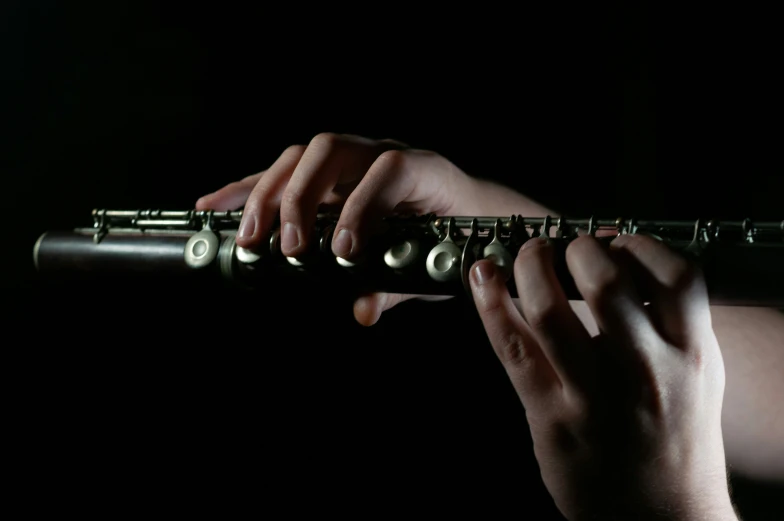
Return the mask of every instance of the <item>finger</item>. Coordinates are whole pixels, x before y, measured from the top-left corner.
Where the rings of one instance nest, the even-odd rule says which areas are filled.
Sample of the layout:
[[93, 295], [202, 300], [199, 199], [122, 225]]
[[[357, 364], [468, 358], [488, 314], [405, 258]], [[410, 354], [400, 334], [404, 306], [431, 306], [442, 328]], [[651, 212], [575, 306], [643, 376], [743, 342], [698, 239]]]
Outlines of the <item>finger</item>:
[[672, 343], [686, 346], [689, 339], [700, 338], [712, 325], [706, 286], [699, 270], [683, 256], [675, 252], [658, 240], [646, 236], [625, 234], [618, 237], [611, 244], [611, 249], [625, 255], [635, 282], [643, 293], [650, 296], [651, 302], [646, 309], [660, 333]]
[[225, 211], [235, 210], [243, 206], [254, 187], [263, 174], [263, 172], [246, 177], [239, 181], [231, 183], [212, 193], [204, 196], [197, 200], [195, 208], [200, 211], [206, 210]]
[[644, 308], [644, 304], [635, 288], [629, 275], [621, 264], [612, 258], [608, 249], [602, 246], [593, 236], [583, 236], [574, 240], [567, 249], [566, 254], [567, 265], [577, 288], [594, 316], [600, 331], [627, 345], [644, 347], [651, 334], [656, 334]]
[[280, 208], [281, 195], [301, 158], [305, 150], [303, 146], [291, 146], [284, 152], [256, 183], [247, 199], [236, 239], [238, 245], [245, 248], [253, 248], [257, 247], [274, 222]]
[[[390, 148], [399, 149], [405, 149], [410, 148], [410, 146], [400, 141], [394, 139], [386, 138], [377, 140], [377, 143], [381, 143], [390, 145]], [[368, 139], [358, 135], [348, 134], [343, 134], [343, 136], [360, 139]]]
[[[586, 303], [582, 300], [570, 300], [569, 304], [575, 314], [581, 322], [583, 326], [592, 338], [598, 336], [600, 332], [593, 316]], [[522, 306], [519, 298], [515, 298], [513, 301], [515, 306], [522, 315]]]
[[431, 200], [434, 194], [443, 193], [446, 180], [440, 175], [422, 175], [426, 172], [443, 171], [444, 158], [431, 152], [390, 150], [378, 156], [364, 177], [346, 201], [336, 226], [332, 244], [333, 253], [337, 256], [348, 259], [357, 255], [365, 245], [371, 228], [379, 219], [388, 215], [403, 202], [415, 203], [427, 201], [428, 211], [438, 213], [444, 209], [446, 205], [436, 200]]
[[536, 238], [527, 241], [519, 251], [514, 267], [515, 279], [523, 315], [539, 345], [563, 383], [583, 387], [589, 385], [593, 378], [590, 336], [571, 307], [555, 272], [554, 265], [554, 248], [547, 239]]
[[445, 296], [430, 296], [407, 294], [371, 293], [372, 294], [360, 296], [354, 303], [354, 312], [355, 318], [361, 325], [368, 326], [374, 325], [379, 319], [382, 313], [403, 302], [414, 299], [433, 301], [445, 300], [453, 297]]
[[379, 140], [380, 142], [385, 143], [391, 145], [391, 148], [396, 149], [400, 149], [400, 150], [412, 148], [407, 144], [397, 140], [386, 138], [388, 139], [383, 139]]
[[320, 205], [339, 183], [350, 183], [362, 178], [377, 156], [390, 146], [364, 138], [325, 133], [317, 136], [312, 140], [297, 166], [283, 194], [280, 210], [282, 227], [281, 234], [281, 249], [286, 256], [296, 256], [305, 250]]
[[473, 266], [469, 277], [474, 301], [492, 346], [526, 407], [531, 405], [529, 398], [542, 393], [560, 384], [557, 375], [529, 329], [523, 318], [517, 311], [507, 289], [505, 278], [499, 275], [496, 267], [491, 261], [481, 260]]

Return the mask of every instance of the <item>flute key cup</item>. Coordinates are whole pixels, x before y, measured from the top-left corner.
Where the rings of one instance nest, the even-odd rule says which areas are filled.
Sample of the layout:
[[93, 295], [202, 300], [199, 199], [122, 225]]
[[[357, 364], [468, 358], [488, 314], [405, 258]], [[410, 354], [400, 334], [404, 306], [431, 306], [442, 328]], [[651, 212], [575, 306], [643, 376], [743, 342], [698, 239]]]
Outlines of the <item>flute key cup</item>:
[[508, 250], [500, 240], [502, 223], [500, 219], [497, 219], [494, 227], [492, 240], [483, 250], [482, 254], [484, 259], [492, 261], [499, 269], [506, 280], [510, 278], [512, 274], [514, 261]]
[[218, 237], [212, 230], [204, 229], [194, 234], [187, 242], [185, 248], [184, 258], [187, 265], [192, 268], [197, 269], [203, 268], [210, 265], [217, 257], [220, 245], [220, 241]]
[[252, 266], [267, 258], [280, 252], [279, 243], [279, 230], [274, 230], [270, 235], [268, 240], [266, 241], [268, 245], [266, 249], [263, 245], [254, 249], [245, 248], [237, 245], [235, 249], [236, 260], [245, 265]]
[[384, 257], [384, 261], [387, 266], [393, 269], [398, 270], [404, 269], [413, 264], [418, 259], [420, 251], [420, 245], [418, 240], [411, 239], [409, 240], [404, 240], [394, 245], [385, 252]]
[[448, 282], [461, 278], [461, 261], [462, 251], [452, 238], [455, 226], [453, 217], [448, 223], [444, 239], [429, 252], [426, 262], [426, 268], [429, 275], [432, 279], [441, 282]]

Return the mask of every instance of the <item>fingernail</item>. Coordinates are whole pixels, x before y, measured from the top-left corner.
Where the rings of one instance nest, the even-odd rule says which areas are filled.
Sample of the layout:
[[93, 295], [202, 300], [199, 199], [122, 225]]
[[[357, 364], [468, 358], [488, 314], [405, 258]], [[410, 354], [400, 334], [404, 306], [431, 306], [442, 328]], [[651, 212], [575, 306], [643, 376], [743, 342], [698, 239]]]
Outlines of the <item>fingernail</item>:
[[543, 245], [548, 243], [548, 239], [540, 236], [541, 237], [535, 237], [528, 240], [521, 246], [521, 251], [539, 245]]
[[495, 269], [493, 264], [489, 262], [479, 262], [474, 269], [476, 282], [481, 285], [485, 284], [493, 278]]
[[286, 222], [283, 228], [281, 240], [281, 249], [287, 251], [295, 250], [301, 244], [300, 234], [298, 228], [293, 224], [289, 222]]
[[351, 254], [353, 246], [353, 240], [350, 232], [345, 229], [341, 229], [339, 233], [335, 237], [332, 244], [333, 252], [340, 257], [345, 257]]
[[256, 226], [256, 219], [254, 214], [246, 214], [243, 218], [241, 225], [238, 232], [238, 236], [241, 238], [249, 238], [253, 236]]

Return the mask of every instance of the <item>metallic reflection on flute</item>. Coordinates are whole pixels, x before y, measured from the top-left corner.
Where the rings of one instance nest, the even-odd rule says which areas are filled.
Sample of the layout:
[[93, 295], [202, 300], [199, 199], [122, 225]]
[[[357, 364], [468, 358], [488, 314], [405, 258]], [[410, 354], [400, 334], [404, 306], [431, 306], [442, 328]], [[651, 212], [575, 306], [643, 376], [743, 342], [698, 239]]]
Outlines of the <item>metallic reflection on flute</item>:
[[720, 221], [713, 220], [669, 221], [618, 219], [525, 218], [521, 216], [501, 217], [419, 216], [386, 218], [360, 258], [350, 261], [333, 256], [330, 243], [338, 216], [320, 213], [315, 224], [315, 240], [308, 252], [297, 258], [285, 257], [280, 250], [280, 229], [275, 225], [260, 249], [253, 252], [237, 246], [234, 239], [243, 212], [132, 210], [93, 210], [93, 227], [43, 233], [34, 246], [34, 261], [39, 273], [56, 277], [70, 273], [99, 274], [146, 273], [219, 277], [249, 288], [263, 287], [265, 280], [287, 274], [337, 283], [348, 290], [437, 295], [456, 295], [470, 291], [467, 272], [476, 260], [489, 258], [507, 275], [509, 290], [516, 296], [513, 274], [514, 259], [521, 245], [533, 237], [549, 237], [557, 251], [555, 269], [569, 299], [581, 300], [565, 264], [565, 251], [570, 241], [583, 234], [598, 235], [598, 240], [609, 243], [618, 234], [647, 234], [660, 240], [701, 265], [707, 282], [712, 304], [784, 306], [784, 222]]

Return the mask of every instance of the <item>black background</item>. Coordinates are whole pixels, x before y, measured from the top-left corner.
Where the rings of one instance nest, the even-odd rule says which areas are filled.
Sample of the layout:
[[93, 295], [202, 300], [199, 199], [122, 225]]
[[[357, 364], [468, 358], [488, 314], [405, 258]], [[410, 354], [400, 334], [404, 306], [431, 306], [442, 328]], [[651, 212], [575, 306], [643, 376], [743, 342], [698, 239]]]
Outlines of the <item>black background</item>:
[[[408, 303], [388, 313], [369, 330], [353, 323], [349, 295], [324, 294], [317, 288], [271, 287], [253, 296], [189, 287], [51, 287], [36, 278], [30, 256], [35, 239], [47, 229], [88, 225], [94, 207], [189, 209], [199, 196], [269, 166], [284, 149], [326, 131], [395, 139], [443, 154], [470, 174], [499, 180], [567, 214], [654, 217], [781, 218], [781, 89], [769, 13], [667, 10], [644, 3], [480, 9], [393, 4], [319, 9], [299, 5], [251, 8], [228, 4], [82, 3], [3, 4], [2, 199], [6, 213], [4, 348], [9, 415], [16, 488], [31, 511], [52, 507], [83, 512], [148, 511], [159, 499], [165, 512], [251, 506], [260, 511], [313, 509], [365, 516], [394, 509], [451, 509], [477, 500], [486, 508], [554, 508], [539, 478], [522, 410], [469, 304], [458, 298], [444, 303]], [[774, 492], [738, 481], [738, 501], [752, 520], [755, 506]]]

